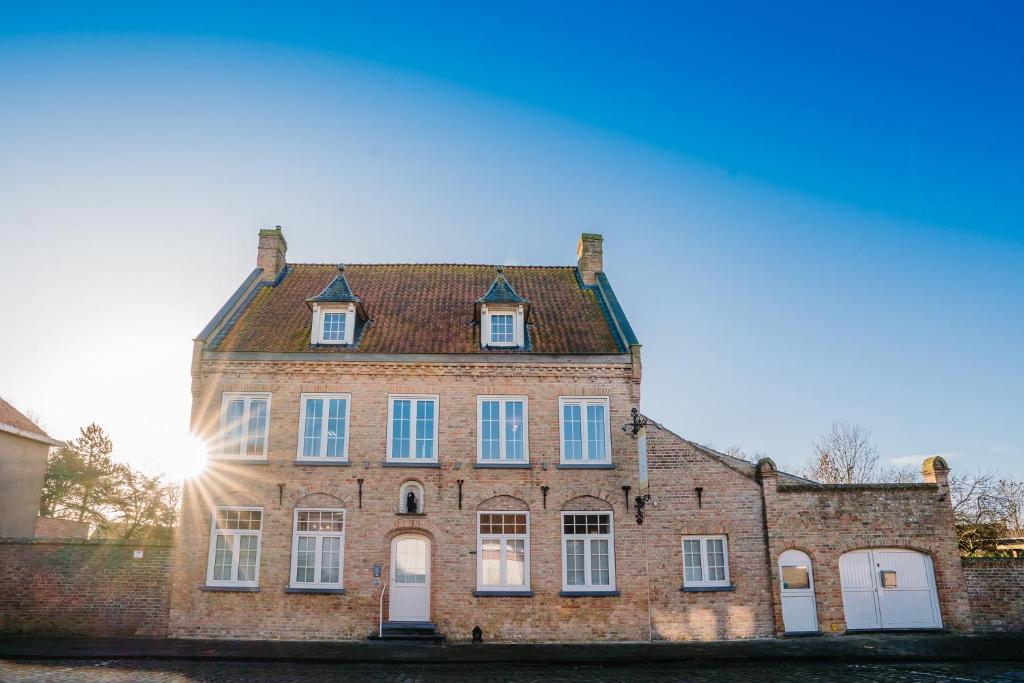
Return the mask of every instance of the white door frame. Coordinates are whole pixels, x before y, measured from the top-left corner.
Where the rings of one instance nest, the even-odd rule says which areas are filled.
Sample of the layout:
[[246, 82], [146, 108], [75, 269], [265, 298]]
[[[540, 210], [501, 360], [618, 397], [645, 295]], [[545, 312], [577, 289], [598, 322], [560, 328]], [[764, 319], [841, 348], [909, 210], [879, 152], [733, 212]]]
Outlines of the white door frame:
[[[815, 586], [812, 560], [806, 552], [796, 549], [790, 549], [780, 554], [778, 562], [780, 597], [785, 633], [817, 633], [819, 629], [816, 610]], [[806, 565], [808, 577], [808, 589], [786, 588], [783, 575], [783, 566], [791, 567], [796, 566], [801, 567]]]
[[[405, 533], [395, 536], [390, 542], [390, 586], [389, 621], [406, 621], [411, 622], [430, 621], [431, 563], [431, 541], [426, 535], [414, 533]], [[400, 583], [396, 581], [396, 571], [397, 567], [396, 554], [398, 543], [405, 539], [417, 540], [423, 544], [425, 556], [425, 582], [421, 584], [415, 583]], [[402, 609], [412, 604], [416, 605], [415, 614], [411, 616]]]
[[[849, 630], [893, 630], [940, 629], [943, 625], [932, 558], [928, 553], [904, 548], [878, 547], [861, 549], [844, 553], [839, 558], [841, 591], [843, 596], [844, 616]], [[911, 556], [923, 559], [925, 575], [925, 586], [903, 586], [902, 577], [897, 577], [897, 586], [888, 588], [881, 585], [881, 572], [898, 568], [890, 561], [885, 560], [885, 555], [896, 556]], [[929, 623], [916, 620], [899, 621], [899, 600], [897, 596], [905, 592], [920, 593], [928, 592]], [[852, 576], [844, 576], [842, 569], [845, 563]], [[851, 612], [857, 616], [851, 625]], [[851, 558], [847, 563], [844, 558]]]

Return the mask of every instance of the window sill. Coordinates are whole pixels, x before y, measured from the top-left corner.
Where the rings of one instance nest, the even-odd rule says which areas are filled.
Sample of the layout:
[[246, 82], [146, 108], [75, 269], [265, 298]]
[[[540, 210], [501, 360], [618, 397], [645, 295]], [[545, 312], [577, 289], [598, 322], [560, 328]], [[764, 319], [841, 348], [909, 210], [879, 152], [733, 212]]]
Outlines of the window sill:
[[612, 463], [559, 463], [556, 467], [556, 469], [616, 469], [616, 465]]
[[260, 592], [260, 588], [252, 586], [215, 586], [206, 585], [201, 586], [201, 590], [207, 592], [227, 592], [250, 593], [255, 593]]
[[290, 586], [285, 588], [285, 593], [293, 594], [300, 594], [304, 593], [309, 594], [345, 594], [347, 589], [341, 588], [336, 588], [292, 587]]
[[532, 465], [527, 462], [520, 463], [518, 462], [477, 462], [473, 464], [473, 469], [532, 469]]
[[404, 517], [425, 517], [427, 513], [423, 512], [397, 512], [396, 515]]
[[334, 461], [320, 459], [322, 460], [296, 460], [292, 463], [296, 466], [303, 467], [311, 466], [316, 467], [323, 466], [344, 467], [351, 466], [351, 462], [347, 460], [340, 460]]
[[411, 468], [440, 468], [440, 462], [417, 462], [409, 461], [411, 462], [393, 461], [384, 461], [381, 466], [386, 467]]
[[715, 592], [734, 592], [736, 589], [735, 585], [710, 586], [687, 586], [685, 585], [681, 587], [680, 592], [702, 593]]
[[269, 458], [239, 458], [217, 457], [210, 457], [208, 461], [212, 464], [234, 464], [257, 465], [269, 465]]
[[529, 598], [534, 596], [533, 591], [504, 591], [482, 590], [473, 590], [473, 597], [484, 598], [499, 598], [503, 597], [520, 598]]
[[600, 597], [619, 597], [621, 593], [617, 590], [607, 591], [566, 591], [564, 590], [559, 593], [560, 597], [573, 598]]

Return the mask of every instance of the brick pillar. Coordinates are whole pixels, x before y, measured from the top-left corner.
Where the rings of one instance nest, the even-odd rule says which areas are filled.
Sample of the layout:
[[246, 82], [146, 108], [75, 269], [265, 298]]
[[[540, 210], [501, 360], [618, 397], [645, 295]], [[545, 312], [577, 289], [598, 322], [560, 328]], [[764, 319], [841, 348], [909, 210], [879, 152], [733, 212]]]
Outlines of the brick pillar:
[[260, 230], [259, 237], [257, 267], [262, 269], [261, 280], [268, 281], [274, 281], [286, 265], [286, 255], [287, 245], [280, 226], [274, 228]]
[[776, 635], [781, 634], [785, 631], [782, 615], [777, 559], [781, 550], [776, 547], [777, 542], [775, 533], [777, 517], [778, 496], [777, 485], [778, 481], [776, 464], [769, 458], [761, 458], [756, 465], [756, 477], [762, 488], [762, 506], [764, 521], [764, 538], [769, 585], [766, 587], [772, 597], [772, 608]]
[[582, 233], [579, 239], [577, 249], [578, 265], [579, 273], [585, 285], [596, 285], [596, 274], [603, 271], [603, 238], [600, 234]]
[[933, 562], [944, 626], [953, 630], [970, 631], [973, 627], [973, 621], [959, 549], [949, 485], [950, 468], [942, 456], [933, 456], [924, 460], [921, 471], [923, 482], [937, 485], [937, 504], [943, 505], [946, 511], [946, 523], [936, 529], [934, 543]]

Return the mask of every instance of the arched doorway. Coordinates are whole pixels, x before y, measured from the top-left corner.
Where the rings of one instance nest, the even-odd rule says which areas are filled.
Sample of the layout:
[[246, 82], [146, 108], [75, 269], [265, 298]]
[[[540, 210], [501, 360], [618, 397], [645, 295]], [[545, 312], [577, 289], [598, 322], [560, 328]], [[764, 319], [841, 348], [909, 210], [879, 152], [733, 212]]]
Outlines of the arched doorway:
[[391, 543], [391, 563], [389, 617], [390, 621], [411, 622], [426, 622], [430, 620], [430, 542], [427, 537], [417, 534], [404, 534], [394, 538]]
[[932, 561], [927, 554], [910, 550], [890, 548], [855, 550], [841, 556], [839, 564], [845, 616], [848, 630], [911, 629], [941, 628], [942, 624]]
[[785, 633], [814, 633], [818, 632], [813, 573], [810, 557], [801, 550], [787, 550], [779, 556], [780, 589]]

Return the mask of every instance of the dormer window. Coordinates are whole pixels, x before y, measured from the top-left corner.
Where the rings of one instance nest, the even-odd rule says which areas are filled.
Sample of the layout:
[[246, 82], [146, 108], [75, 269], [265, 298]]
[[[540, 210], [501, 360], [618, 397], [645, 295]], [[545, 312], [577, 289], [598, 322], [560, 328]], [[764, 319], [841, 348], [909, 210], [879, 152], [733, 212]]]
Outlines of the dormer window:
[[342, 312], [332, 312], [327, 311], [323, 312], [322, 337], [323, 343], [344, 343], [346, 339], [346, 320], [347, 314]]
[[353, 343], [355, 324], [355, 304], [340, 306], [325, 304], [314, 304], [313, 313], [312, 344], [323, 344], [340, 345]]
[[480, 324], [480, 343], [483, 348], [521, 348], [526, 346], [525, 323], [529, 308], [529, 302], [517, 294], [505, 276], [503, 268], [498, 267], [496, 277], [486, 294], [476, 302]]

